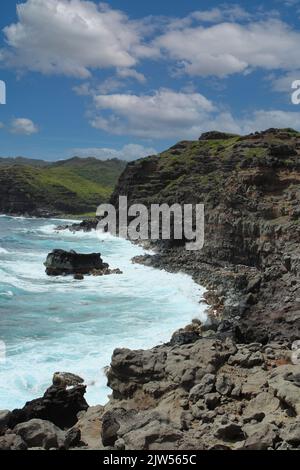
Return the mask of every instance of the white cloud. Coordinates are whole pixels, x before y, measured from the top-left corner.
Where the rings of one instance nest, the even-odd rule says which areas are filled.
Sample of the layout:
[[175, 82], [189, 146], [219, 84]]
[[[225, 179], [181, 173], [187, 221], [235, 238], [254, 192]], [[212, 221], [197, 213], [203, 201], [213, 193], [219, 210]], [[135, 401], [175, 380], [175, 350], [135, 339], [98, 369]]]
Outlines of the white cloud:
[[38, 128], [34, 123], [33, 121], [27, 118], [16, 118], [12, 120], [10, 128], [10, 131], [15, 134], [20, 134], [29, 136], [38, 132]]
[[271, 127], [282, 128], [286, 128], [288, 127], [300, 130], [300, 112], [296, 111], [291, 112], [278, 110], [256, 110], [250, 118], [242, 120], [241, 125], [241, 132], [246, 134], [250, 132], [258, 131], [266, 129]]
[[243, 116], [236, 116], [229, 111], [225, 110], [202, 95], [194, 92], [177, 92], [166, 89], [161, 89], [150, 95], [117, 94], [103, 95], [94, 95], [95, 108], [95, 114], [91, 119], [91, 125], [112, 134], [121, 135], [130, 135], [150, 139], [173, 138], [177, 140], [186, 139], [197, 139], [202, 132], [214, 129], [234, 133], [243, 134], [272, 127], [292, 127], [300, 129], [300, 114], [297, 110], [290, 112], [278, 110], [265, 110], [259, 109]]
[[222, 76], [245, 72], [255, 68], [260, 68], [268, 70], [293, 70], [300, 67], [300, 58], [298, 50], [300, 39], [300, 32], [292, 30], [288, 25], [277, 19], [272, 18], [268, 20], [243, 24], [225, 22], [206, 27], [199, 25], [192, 27], [175, 28], [155, 39], [154, 44], [162, 49], [169, 58], [176, 61], [181, 70], [190, 75], [207, 76], [211, 75]]
[[239, 5], [232, 5], [230, 6], [225, 6], [221, 9], [222, 8], [213, 8], [209, 10], [202, 10], [196, 11], [189, 15], [191, 19], [194, 19], [199, 21], [211, 23], [215, 23], [220, 22], [225, 20], [232, 21], [249, 19], [251, 16], [248, 12]]
[[272, 84], [273, 91], [288, 93], [292, 94], [293, 90], [292, 89], [292, 84], [295, 80], [299, 80], [300, 78], [300, 70], [296, 71], [290, 72], [284, 75], [277, 77], [272, 76], [268, 77]]
[[146, 78], [142, 73], [135, 71], [137, 70], [126, 68], [119, 68], [117, 71], [118, 76], [124, 78], [133, 78], [137, 80], [137, 81], [141, 83], [145, 83], [146, 82]]
[[199, 93], [191, 93], [177, 92], [167, 89], [161, 89], [150, 95], [121, 94], [99, 95], [94, 95], [95, 108], [102, 113], [97, 115], [91, 120], [91, 124], [95, 127], [109, 132], [113, 134], [128, 134], [146, 138], [160, 138], [177, 137], [180, 135], [188, 137], [194, 135], [194, 126], [199, 127], [199, 123], [204, 122], [208, 117], [210, 113], [214, 111], [214, 106], [209, 100]]
[[145, 157], [151, 155], [157, 154], [157, 152], [154, 148], [148, 147], [144, 147], [143, 145], [135, 144], [128, 144], [123, 146], [120, 150], [109, 148], [78, 148], [72, 149], [70, 153], [72, 156], [75, 155], [81, 157], [94, 157], [98, 159], [103, 160], [111, 159], [115, 158], [127, 161], [131, 161]]
[[0, 57], [6, 65], [41, 72], [47, 74], [58, 73], [83, 78], [89, 77], [92, 69], [114, 67], [129, 68], [135, 65], [139, 57], [152, 55], [155, 51], [142, 44], [138, 22], [130, 21], [124, 13], [112, 9], [104, 3], [96, 4], [90, 1], [80, 0], [29, 0], [17, 5], [18, 22], [3, 29], [8, 47], [0, 52]]

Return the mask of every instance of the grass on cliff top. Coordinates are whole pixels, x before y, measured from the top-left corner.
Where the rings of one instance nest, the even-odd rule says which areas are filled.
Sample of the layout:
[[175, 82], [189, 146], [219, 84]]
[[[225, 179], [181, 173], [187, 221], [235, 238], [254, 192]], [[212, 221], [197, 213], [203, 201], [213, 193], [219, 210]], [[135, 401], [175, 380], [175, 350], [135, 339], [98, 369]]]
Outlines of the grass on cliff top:
[[5, 165], [5, 164], [0, 165], [0, 185], [3, 191], [10, 191], [12, 187], [14, 192], [19, 194], [18, 198], [23, 199], [22, 193], [26, 199], [35, 202], [37, 207], [41, 207], [45, 206], [51, 209], [57, 210], [65, 215], [70, 214], [74, 215], [79, 214], [94, 215], [98, 205], [109, 200], [109, 198], [119, 177], [125, 166], [125, 162], [114, 160], [104, 162], [94, 159], [72, 159], [65, 161], [59, 162], [42, 167], [20, 164]]

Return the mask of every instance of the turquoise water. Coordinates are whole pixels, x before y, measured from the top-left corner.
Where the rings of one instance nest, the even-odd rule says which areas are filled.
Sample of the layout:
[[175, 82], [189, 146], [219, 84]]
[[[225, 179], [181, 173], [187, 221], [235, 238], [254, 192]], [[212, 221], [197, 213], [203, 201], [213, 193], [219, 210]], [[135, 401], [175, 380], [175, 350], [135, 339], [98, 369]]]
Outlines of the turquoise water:
[[[83, 377], [88, 385], [87, 400], [91, 404], [104, 404], [110, 391], [106, 386], [104, 367], [108, 365], [113, 351], [116, 347], [147, 348], [168, 340], [174, 331], [196, 317], [204, 320], [203, 305], [198, 302], [205, 291], [193, 282], [191, 278], [183, 274], [173, 274], [130, 263], [131, 257], [145, 253], [143, 249], [127, 241], [104, 234], [99, 237], [96, 232], [71, 234], [67, 231], [57, 233], [55, 227], [62, 221], [18, 218], [0, 216], [0, 340], [6, 345], [6, 359], [0, 359], [0, 409], [11, 409], [24, 406], [25, 402], [41, 395], [50, 384], [54, 371], [66, 371], [76, 373]], [[121, 268], [124, 274], [104, 277], [86, 277], [84, 281], [75, 281], [72, 277], [50, 278], [46, 276], [43, 264], [48, 253], [54, 248], [73, 249], [83, 253], [101, 252], [103, 259], [114, 268]]]

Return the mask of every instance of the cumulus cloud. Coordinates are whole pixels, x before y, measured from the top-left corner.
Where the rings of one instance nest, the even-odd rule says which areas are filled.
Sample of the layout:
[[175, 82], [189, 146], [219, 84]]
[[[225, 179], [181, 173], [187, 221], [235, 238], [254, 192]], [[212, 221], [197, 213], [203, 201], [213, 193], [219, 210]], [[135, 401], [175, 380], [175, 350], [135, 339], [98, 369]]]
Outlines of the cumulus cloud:
[[25, 135], [29, 136], [38, 132], [38, 128], [35, 123], [31, 120], [27, 118], [16, 118], [12, 120], [10, 127], [10, 131], [14, 134], [18, 134]]
[[247, 133], [272, 127], [283, 128], [288, 128], [286, 127], [294, 128], [300, 131], [300, 112], [294, 111], [270, 110], [256, 110], [250, 118], [242, 120], [241, 125], [241, 133]]
[[82, 0], [29, 0], [17, 5], [18, 22], [4, 28], [7, 47], [1, 51], [0, 56], [2, 62], [8, 65], [49, 74], [58, 73], [83, 78], [89, 77], [92, 69], [113, 67], [130, 68], [136, 64], [139, 57], [150, 56], [154, 53], [154, 49], [143, 44], [138, 22], [130, 21], [124, 13], [112, 9], [106, 4]]
[[210, 23], [215, 23], [220, 22], [225, 20], [230, 21], [243, 20], [251, 18], [251, 15], [243, 8], [239, 5], [232, 5], [230, 6], [225, 6], [221, 9], [222, 8], [213, 8], [209, 10], [196, 11], [189, 15], [191, 20], [195, 19], [199, 21]]
[[206, 27], [202, 25], [198, 25], [191, 27], [175, 28], [155, 39], [155, 45], [161, 48], [169, 58], [175, 60], [182, 71], [190, 75], [199, 76], [208, 76], [213, 75], [223, 77], [231, 74], [249, 71], [255, 68], [260, 68], [268, 70], [293, 70], [300, 67], [300, 57], [298, 51], [298, 47], [300, 40], [300, 32], [293, 30], [285, 23], [275, 18], [269, 20], [239, 24], [235, 22], [224, 22]]
[[300, 70], [296, 71], [293, 71], [286, 74], [278, 77], [272, 76], [272, 75], [268, 77], [272, 84], [272, 88], [274, 91], [288, 93], [292, 94], [292, 84], [295, 80], [299, 80], [300, 74]]
[[150, 95], [116, 94], [94, 96], [95, 114], [91, 120], [91, 125], [112, 134], [136, 136], [140, 138], [159, 139], [163, 138], [190, 139], [197, 139], [202, 132], [214, 129], [241, 134], [246, 134], [257, 130], [261, 130], [271, 127], [294, 127], [300, 130], [300, 112], [295, 111], [289, 112], [278, 110], [265, 110], [259, 109], [243, 116], [236, 116], [229, 110], [225, 110], [202, 95], [194, 92], [177, 92], [167, 89], [161, 89]]
[[190, 136], [194, 133], [194, 126], [206, 120], [210, 113], [214, 111], [214, 106], [209, 100], [199, 93], [191, 93], [177, 92], [167, 89], [160, 89], [154, 93], [147, 95], [123, 94], [94, 95], [94, 104], [99, 113], [91, 120], [91, 124], [95, 127], [109, 132], [115, 134], [129, 134], [144, 138], [162, 138], [175, 137], [179, 135]]
[[81, 157], [94, 157], [98, 159], [103, 160], [111, 159], [115, 158], [127, 161], [131, 161], [145, 157], [151, 155], [157, 154], [156, 149], [138, 144], [132, 144], [134, 143], [125, 145], [119, 150], [111, 148], [76, 148], [71, 150], [70, 154], [75, 155]]
[[29, 0], [17, 5], [18, 22], [3, 28], [7, 46], [0, 51], [0, 61], [8, 66], [51, 74], [61, 74], [82, 78], [89, 78], [95, 69], [115, 68], [117, 76], [122, 79], [130, 77], [144, 84], [145, 76], [135, 68], [141, 59], [158, 58], [176, 62], [181, 71], [193, 76], [208, 76], [213, 75], [221, 77], [236, 73], [242, 73], [257, 68], [288, 71], [300, 68], [300, 57], [298, 51], [300, 32], [290, 27], [271, 12], [258, 11], [255, 17], [247, 12], [239, 5], [225, 5], [221, 8], [195, 11], [182, 18], [172, 18], [151, 16], [135, 20], [130, 19], [124, 12], [113, 9], [106, 4], [83, 0]]

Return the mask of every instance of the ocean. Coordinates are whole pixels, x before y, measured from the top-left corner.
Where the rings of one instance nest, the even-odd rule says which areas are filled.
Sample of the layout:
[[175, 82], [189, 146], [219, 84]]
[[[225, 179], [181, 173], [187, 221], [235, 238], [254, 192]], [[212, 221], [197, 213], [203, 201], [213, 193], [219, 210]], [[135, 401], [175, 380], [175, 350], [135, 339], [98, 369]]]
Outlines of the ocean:
[[[205, 319], [204, 304], [199, 302], [205, 290], [185, 274], [174, 274], [131, 263], [131, 257], [145, 253], [144, 249], [123, 239], [113, 237], [109, 234], [57, 232], [55, 227], [64, 222], [60, 220], [16, 218], [0, 215], [0, 343], [5, 354], [0, 355], [0, 409], [11, 409], [23, 407], [25, 402], [40, 397], [51, 384], [53, 373], [57, 371], [70, 372], [80, 375], [88, 384], [86, 398], [90, 405], [105, 404], [111, 391], [106, 385], [105, 367], [109, 365], [114, 348], [144, 349], [168, 341], [175, 330], [186, 325], [194, 318]], [[55, 247], [85, 253], [100, 252], [104, 260], [113, 268], [120, 268], [124, 274], [100, 277], [86, 276], [83, 281], [76, 281], [71, 277], [47, 277], [43, 263], [48, 255]]]

